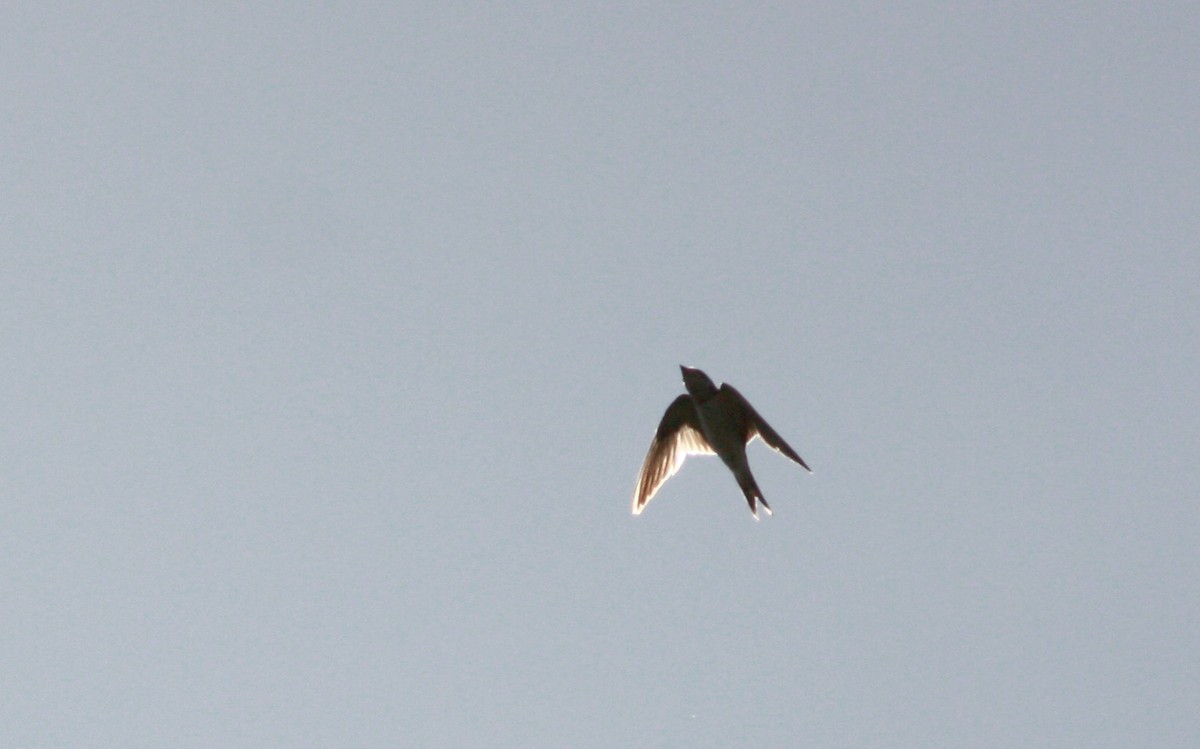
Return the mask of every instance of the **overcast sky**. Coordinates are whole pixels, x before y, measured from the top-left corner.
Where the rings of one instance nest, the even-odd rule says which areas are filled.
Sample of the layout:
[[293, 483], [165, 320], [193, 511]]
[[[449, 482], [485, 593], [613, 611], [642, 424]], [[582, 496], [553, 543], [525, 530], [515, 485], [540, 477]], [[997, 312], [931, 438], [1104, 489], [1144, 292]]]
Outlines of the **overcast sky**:
[[[0, 10], [0, 394], [0, 668], [0, 744], [7, 747], [1132, 747], [1200, 746], [1200, 98], [1200, 12], [1190, 3], [560, 3], [296, 4], [9, 3]], [[714, 458], [692, 458], [639, 518], [629, 515], [634, 479], [664, 408], [681, 392], [680, 363], [736, 385], [815, 470], [812, 475], [756, 442], [749, 459], [775, 515], [754, 523], [730, 473]]]

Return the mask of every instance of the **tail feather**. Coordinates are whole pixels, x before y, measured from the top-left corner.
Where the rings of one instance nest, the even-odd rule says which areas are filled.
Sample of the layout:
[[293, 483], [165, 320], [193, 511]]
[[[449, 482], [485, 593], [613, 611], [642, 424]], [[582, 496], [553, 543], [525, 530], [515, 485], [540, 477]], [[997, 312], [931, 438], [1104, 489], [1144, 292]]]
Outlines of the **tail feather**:
[[761, 503], [762, 508], [767, 515], [772, 515], [771, 510], [747, 465], [743, 470], [735, 470], [734, 475], [748, 503], [751, 512], [755, 519], [758, 520], [757, 504]]

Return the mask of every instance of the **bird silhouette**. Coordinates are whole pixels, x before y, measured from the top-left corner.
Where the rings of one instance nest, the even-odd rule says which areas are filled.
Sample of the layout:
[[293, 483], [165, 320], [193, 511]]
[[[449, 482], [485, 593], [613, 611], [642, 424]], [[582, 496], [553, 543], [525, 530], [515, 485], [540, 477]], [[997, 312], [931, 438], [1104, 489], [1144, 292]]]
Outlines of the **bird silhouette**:
[[735, 388], [726, 383], [718, 388], [706, 374], [698, 369], [681, 366], [686, 393], [677, 397], [666, 410], [649, 448], [638, 477], [632, 504], [632, 514], [639, 515], [661, 486], [679, 470], [688, 455], [718, 455], [732, 472], [748, 503], [753, 517], [758, 521], [758, 503], [768, 515], [772, 512], [751, 472], [746, 455], [746, 445], [756, 437], [761, 437], [767, 445], [791, 459], [811, 473], [811, 469]]

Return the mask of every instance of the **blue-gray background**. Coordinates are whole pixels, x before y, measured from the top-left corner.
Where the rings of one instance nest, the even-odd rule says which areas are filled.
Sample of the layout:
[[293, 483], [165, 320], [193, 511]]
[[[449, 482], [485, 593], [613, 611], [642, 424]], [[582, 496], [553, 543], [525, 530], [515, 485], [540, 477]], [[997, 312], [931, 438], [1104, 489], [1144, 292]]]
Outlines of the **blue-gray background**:
[[[1200, 735], [1200, 480], [1200, 106], [1199, 11], [1187, 3], [660, 4], [545, 3], [504, 10], [489, 4], [6, 4], [1, 14], [2, 467], [0, 744], [11, 747], [648, 746], [1195, 746]], [[680, 362], [737, 385], [817, 471], [811, 476], [756, 443], [749, 457], [776, 515], [756, 524], [720, 462], [694, 458], [638, 519], [628, 515], [634, 478], [662, 410], [680, 391]]]

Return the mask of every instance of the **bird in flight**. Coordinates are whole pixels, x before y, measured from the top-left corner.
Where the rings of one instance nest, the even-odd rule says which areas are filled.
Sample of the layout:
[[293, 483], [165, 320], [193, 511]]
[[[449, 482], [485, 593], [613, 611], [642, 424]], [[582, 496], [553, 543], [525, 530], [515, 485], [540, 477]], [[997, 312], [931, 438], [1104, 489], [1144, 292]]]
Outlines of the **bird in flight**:
[[809, 466], [767, 423], [738, 391], [726, 382], [718, 388], [706, 374], [698, 369], [681, 366], [686, 393], [677, 397], [667, 409], [654, 436], [638, 477], [632, 504], [632, 514], [639, 515], [661, 486], [679, 470], [688, 455], [718, 455], [733, 473], [748, 503], [752, 515], [758, 520], [757, 504], [769, 515], [771, 511], [751, 472], [746, 455], [746, 446], [756, 437], [761, 437], [767, 445], [791, 459], [811, 473]]

